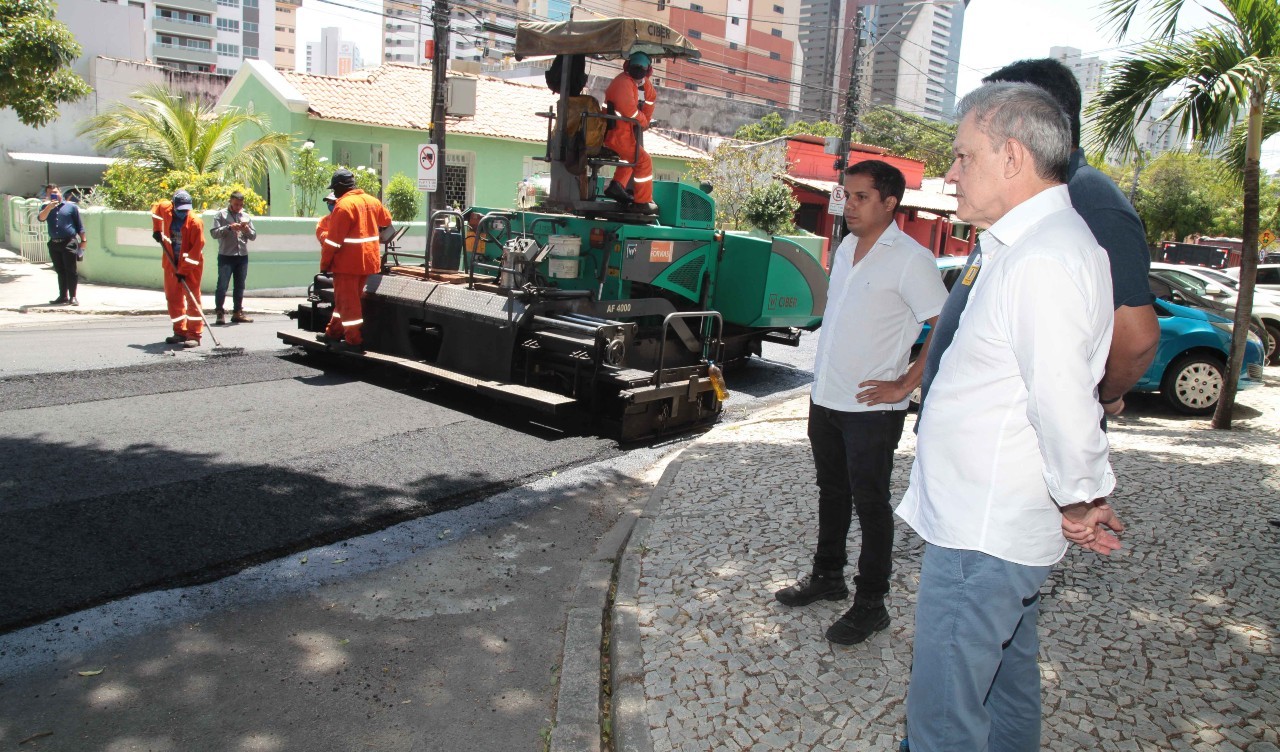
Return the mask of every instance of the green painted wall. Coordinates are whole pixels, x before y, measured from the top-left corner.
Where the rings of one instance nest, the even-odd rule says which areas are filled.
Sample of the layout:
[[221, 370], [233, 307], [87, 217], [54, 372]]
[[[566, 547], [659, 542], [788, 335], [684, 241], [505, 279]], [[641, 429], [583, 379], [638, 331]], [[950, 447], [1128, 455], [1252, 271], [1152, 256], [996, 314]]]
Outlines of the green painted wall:
[[[291, 132], [298, 141], [313, 140], [320, 156], [334, 160], [334, 142], [354, 142], [382, 145], [385, 170], [382, 177], [384, 185], [397, 173], [403, 173], [416, 181], [418, 146], [429, 142], [428, 132], [319, 120], [304, 114], [293, 114], [255, 78], [250, 77], [228, 104], [269, 115], [273, 129]], [[516, 186], [524, 178], [524, 158], [545, 156], [545, 144], [521, 141], [450, 134], [446, 136], [448, 152], [471, 155], [473, 167], [471, 191], [466, 204], [498, 208], [515, 207]], [[271, 216], [292, 216], [292, 184], [286, 173], [274, 169], [269, 176]], [[661, 157], [654, 157], [655, 172], [681, 174], [687, 170], [685, 161]], [[535, 162], [534, 171], [544, 171], [547, 163]], [[246, 141], [258, 134], [240, 134], [241, 141]]]
[[[90, 209], [81, 212], [91, 241], [79, 269], [82, 279], [93, 284], [159, 289], [163, 286], [161, 247], [151, 239], [151, 219], [149, 213]], [[265, 217], [254, 220], [259, 237], [249, 244], [250, 263], [247, 284], [248, 290], [266, 290], [307, 287], [319, 270], [320, 250], [314, 235], [316, 219]], [[201, 214], [205, 227], [204, 269], [201, 287], [204, 292], [212, 293], [216, 284], [217, 266], [217, 241], [207, 234], [212, 224], [214, 211]], [[421, 254], [425, 242], [424, 223], [419, 222], [412, 226], [402, 246], [407, 250]]]

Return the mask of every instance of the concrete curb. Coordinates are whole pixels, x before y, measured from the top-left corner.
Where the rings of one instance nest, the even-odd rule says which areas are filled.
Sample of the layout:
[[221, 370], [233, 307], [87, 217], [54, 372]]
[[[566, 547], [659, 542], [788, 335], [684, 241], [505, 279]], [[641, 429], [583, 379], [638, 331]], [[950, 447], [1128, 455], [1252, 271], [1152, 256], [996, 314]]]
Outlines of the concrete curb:
[[[652, 752], [653, 746], [648, 723], [644, 666], [639, 625], [638, 595], [644, 549], [653, 520], [660, 514], [668, 489], [683, 468], [685, 453], [698, 447], [709, 433], [761, 422], [807, 419], [794, 416], [780, 416], [795, 399], [808, 400], [807, 394], [764, 409], [751, 418], [720, 426], [692, 441], [670, 460], [642, 507], [627, 509], [601, 541], [579, 577], [567, 622], [562, 667], [550, 745], [551, 752], [601, 752], [602, 711], [601, 660], [604, 618], [609, 620], [611, 635], [609, 645], [611, 669], [610, 678], [612, 749], [616, 752]], [[615, 591], [610, 609], [610, 590]]]
[[628, 541], [618, 568], [617, 586], [611, 618], [612, 638], [610, 642], [612, 669], [612, 727], [613, 749], [619, 752], [652, 752], [653, 748], [647, 717], [647, 703], [644, 686], [645, 674], [639, 626], [638, 592], [640, 587], [641, 561], [652, 522], [659, 514], [668, 489], [682, 468], [684, 451], [697, 445], [696, 440], [669, 464], [652, 492]]
[[599, 542], [591, 558], [583, 567], [576, 585], [566, 622], [563, 656], [549, 748], [552, 752], [601, 752], [602, 649], [604, 620], [608, 614], [610, 596], [619, 560], [638, 520], [652, 504], [653, 497], [663, 485], [661, 480], [644, 505], [627, 508]]

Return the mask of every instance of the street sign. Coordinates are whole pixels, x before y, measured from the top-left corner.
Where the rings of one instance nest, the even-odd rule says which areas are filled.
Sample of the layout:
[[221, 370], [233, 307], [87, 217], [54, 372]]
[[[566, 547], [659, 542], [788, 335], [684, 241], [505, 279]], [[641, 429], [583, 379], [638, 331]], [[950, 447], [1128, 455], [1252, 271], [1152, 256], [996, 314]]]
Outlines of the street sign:
[[433, 192], [437, 190], [438, 161], [438, 152], [436, 146], [432, 144], [423, 144], [419, 146], [418, 169], [418, 190], [426, 192]]
[[1262, 246], [1268, 246], [1276, 240], [1276, 236], [1274, 232], [1268, 229], [1262, 232], [1259, 237], [1259, 244]]
[[838, 216], [843, 214], [846, 197], [845, 188], [838, 184], [833, 187], [830, 198], [827, 211], [829, 214]]

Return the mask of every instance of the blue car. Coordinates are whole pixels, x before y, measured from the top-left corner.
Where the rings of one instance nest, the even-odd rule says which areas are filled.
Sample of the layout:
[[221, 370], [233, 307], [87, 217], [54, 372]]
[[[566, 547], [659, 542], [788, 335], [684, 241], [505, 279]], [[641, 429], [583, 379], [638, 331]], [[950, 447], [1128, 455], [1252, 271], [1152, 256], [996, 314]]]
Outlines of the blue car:
[[[1207, 414], [1213, 411], [1221, 394], [1233, 323], [1228, 319], [1206, 310], [1186, 307], [1157, 298], [1154, 305], [1159, 320], [1160, 338], [1156, 355], [1150, 367], [1131, 391], [1140, 392], [1159, 392], [1174, 409], [1185, 414]], [[1238, 390], [1244, 390], [1259, 385], [1263, 374], [1263, 343], [1254, 332], [1249, 332]], [[963, 257], [939, 257], [937, 263], [945, 285], [950, 290], [967, 260]], [[911, 355], [913, 360], [924, 342], [929, 328], [926, 324]], [[912, 395], [912, 407], [918, 407], [918, 388]]]
[[[1155, 359], [1132, 391], [1145, 392], [1158, 391], [1175, 410], [1188, 414], [1207, 414], [1213, 411], [1221, 394], [1233, 323], [1226, 318], [1207, 311], [1174, 304], [1164, 300], [1156, 300], [1154, 306], [1158, 316], [1161, 335]], [[1263, 344], [1256, 334], [1249, 332], [1238, 389], [1243, 390], [1259, 385], [1263, 374]]]

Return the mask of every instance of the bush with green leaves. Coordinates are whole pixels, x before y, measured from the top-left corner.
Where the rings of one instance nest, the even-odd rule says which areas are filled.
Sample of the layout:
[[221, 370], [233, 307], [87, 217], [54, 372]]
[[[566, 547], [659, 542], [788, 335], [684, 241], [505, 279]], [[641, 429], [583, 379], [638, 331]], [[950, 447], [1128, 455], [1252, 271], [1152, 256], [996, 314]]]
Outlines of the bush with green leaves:
[[787, 234], [795, 230], [794, 217], [800, 206], [791, 189], [780, 182], [774, 181], [753, 190], [746, 198], [743, 209], [744, 218], [748, 223], [769, 235]]
[[327, 158], [319, 155], [312, 142], [306, 142], [291, 149], [291, 165], [290, 178], [294, 188], [292, 208], [295, 216], [302, 217], [316, 216], [316, 212], [322, 198], [327, 192], [330, 179], [334, 169]]
[[251, 189], [238, 182], [225, 182], [217, 175], [208, 173], [200, 174], [178, 170], [159, 175], [131, 160], [119, 159], [105, 171], [101, 185], [94, 190], [95, 199], [100, 197], [103, 205], [111, 209], [135, 211], [147, 211], [157, 200], [170, 198], [179, 189], [187, 190], [192, 196], [194, 209], [200, 211], [223, 208], [227, 205], [231, 193], [238, 190], [245, 195], [245, 208], [249, 213], [261, 216], [267, 213], [267, 205], [264, 199]]
[[339, 166], [339, 168], [350, 170], [354, 174], [356, 181], [356, 187], [365, 193], [376, 198], [382, 196], [382, 190], [381, 179], [376, 169], [362, 165], [353, 168], [351, 167]]
[[422, 195], [413, 179], [403, 173], [398, 173], [393, 176], [388, 185], [386, 205], [392, 216], [393, 220], [400, 222], [412, 221], [417, 218], [422, 205]]

